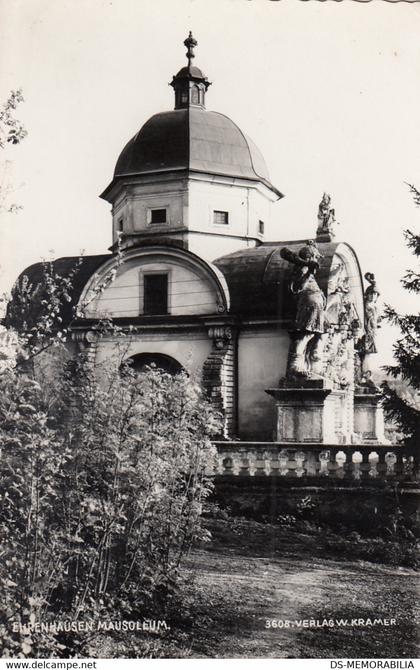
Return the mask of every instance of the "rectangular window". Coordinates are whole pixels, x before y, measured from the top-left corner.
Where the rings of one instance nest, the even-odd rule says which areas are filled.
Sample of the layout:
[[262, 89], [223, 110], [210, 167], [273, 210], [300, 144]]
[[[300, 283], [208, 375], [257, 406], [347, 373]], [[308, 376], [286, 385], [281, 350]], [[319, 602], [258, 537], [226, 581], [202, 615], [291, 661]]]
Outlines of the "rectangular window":
[[168, 274], [144, 274], [144, 315], [162, 315], [168, 313]]
[[213, 223], [216, 225], [228, 225], [229, 223], [229, 213], [226, 211], [214, 210], [213, 215]]
[[118, 221], [118, 230], [119, 232], [123, 232], [123, 218], [120, 218]]
[[263, 235], [264, 233], [264, 221], [260, 220], [259, 219], [258, 231], [259, 229], [259, 234]]
[[167, 212], [166, 208], [160, 208], [158, 209], [151, 209], [150, 212], [150, 223], [153, 224], [163, 224], [167, 222]]

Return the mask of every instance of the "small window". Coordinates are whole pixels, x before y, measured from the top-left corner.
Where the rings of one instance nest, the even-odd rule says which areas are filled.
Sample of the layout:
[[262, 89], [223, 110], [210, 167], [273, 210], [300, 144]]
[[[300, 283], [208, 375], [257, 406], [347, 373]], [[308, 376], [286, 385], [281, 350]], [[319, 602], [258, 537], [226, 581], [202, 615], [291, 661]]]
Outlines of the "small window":
[[161, 208], [159, 209], [152, 209], [150, 212], [150, 223], [153, 224], [162, 224], [167, 222], [167, 212], [166, 208]]
[[123, 222], [124, 222], [123, 218], [120, 218], [118, 221], [117, 228], [118, 232], [123, 232]]
[[168, 313], [168, 274], [144, 274], [144, 315], [162, 315]]
[[264, 221], [260, 220], [259, 221], [258, 226], [259, 234], [262, 235], [264, 234]]
[[213, 215], [213, 223], [216, 225], [228, 225], [229, 223], [229, 213], [226, 211], [214, 210]]
[[192, 88], [191, 96], [191, 100], [192, 104], [194, 104], [198, 105], [199, 103], [199, 90], [197, 86], [195, 84]]

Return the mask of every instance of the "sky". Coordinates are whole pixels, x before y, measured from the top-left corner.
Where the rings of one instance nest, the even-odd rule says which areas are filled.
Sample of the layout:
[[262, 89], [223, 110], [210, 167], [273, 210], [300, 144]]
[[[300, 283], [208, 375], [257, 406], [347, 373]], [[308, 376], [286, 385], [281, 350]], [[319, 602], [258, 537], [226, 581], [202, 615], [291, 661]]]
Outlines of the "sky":
[[[363, 271], [375, 272], [382, 302], [391, 303], [401, 311], [418, 310], [418, 299], [401, 290], [400, 279], [407, 268], [416, 266], [414, 256], [404, 247], [403, 229], [420, 232], [420, 210], [414, 206], [405, 182], [420, 184], [420, 3], [354, 2], [239, 0], [0, 0], [0, 101], [5, 100], [11, 88], [22, 87], [25, 99], [17, 113], [29, 132], [22, 144], [2, 152], [1, 161], [8, 160], [7, 176], [15, 188], [12, 199], [24, 207], [17, 215], [2, 215], [0, 225], [0, 292], [8, 291], [19, 273], [29, 264], [53, 256], [104, 253], [111, 243], [110, 205], [98, 197], [111, 180], [115, 162], [124, 145], [153, 113], [173, 108], [173, 91], [167, 84], [186, 61], [183, 41], [191, 29], [198, 42], [195, 60], [212, 82], [206, 98], [207, 108], [227, 114], [256, 142], [266, 159], [272, 182], [286, 196], [276, 204], [272, 223], [266, 234], [266, 239], [285, 240], [315, 237], [318, 205], [324, 191], [330, 192], [338, 221], [337, 240], [348, 242], [357, 252]], [[395, 331], [384, 325], [380, 332], [378, 363], [389, 362]]]

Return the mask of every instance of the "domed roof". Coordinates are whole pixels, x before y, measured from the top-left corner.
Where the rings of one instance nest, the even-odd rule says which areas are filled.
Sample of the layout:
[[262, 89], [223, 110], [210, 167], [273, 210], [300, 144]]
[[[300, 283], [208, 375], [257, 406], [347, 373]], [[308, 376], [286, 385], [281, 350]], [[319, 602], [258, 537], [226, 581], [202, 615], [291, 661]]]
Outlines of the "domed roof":
[[180, 69], [175, 78], [179, 78], [184, 77], [190, 78], [206, 79], [201, 69], [196, 66], [190, 65], [189, 66], [185, 66]]
[[154, 114], [124, 148], [118, 159], [114, 174], [114, 179], [142, 174], [186, 169], [190, 170], [256, 180], [264, 183], [281, 198], [282, 194], [271, 184], [266, 164], [261, 153], [252, 140], [245, 135], [233, 121], [223, 114], [193, 107]]
[[[230, 312], [245, 318], [277, 318], [292, 320], [295, 309], [295, 303], [289, 288], [292, 267], [280, 254], [281, 247], [287, 247], [297, 254], [302, 246], [306, 244], [306, 240], [280, 241], [264, 243], [258, 247], [242, 249], [214, 260], [214, 265], [223, 273], [229, 289], [231, 304]], [[348, 256], [353, 266], [352, 289], [353, 294], [358, 296], [360, 320], [363, 321], [363, 294], [361, 274], [356, 255], [346, 243], [334, 243], [318, 242], [317, 246], [322, 256], [319, 269], [316, 276], [318, 284], [326, 296], [328, 295], [328, 285], [333, 260], [337, 251]]]

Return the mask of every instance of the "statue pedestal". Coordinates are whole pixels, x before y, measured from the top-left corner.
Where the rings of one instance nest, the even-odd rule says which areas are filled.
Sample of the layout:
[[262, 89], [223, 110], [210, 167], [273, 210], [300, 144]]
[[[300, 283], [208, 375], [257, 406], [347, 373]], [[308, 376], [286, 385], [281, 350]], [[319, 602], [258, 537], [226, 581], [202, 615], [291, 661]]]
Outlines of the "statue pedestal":
[[362, 443], [369, 444], [389, 444], [389, 441], [385, 438], [384, 429], [384, 420], [382, 407], [380, 406], [381, 394], [369, 389], [356, 389], [354, 396], [354, 431], [359, 437]]
[[313, 380], [308, 379], [301, 382], [286, 381], [283, 385], [278, 388], [265, 390], [276, 400], [277, 422], [275, 439], [279, 442], [302, 443], [307, 442], [325, 444], [343, 444], [345, 441], [343, 433], [343, 403], [346, 395], [344, 391], [333, 389], [332, 383], [325, 379]]

